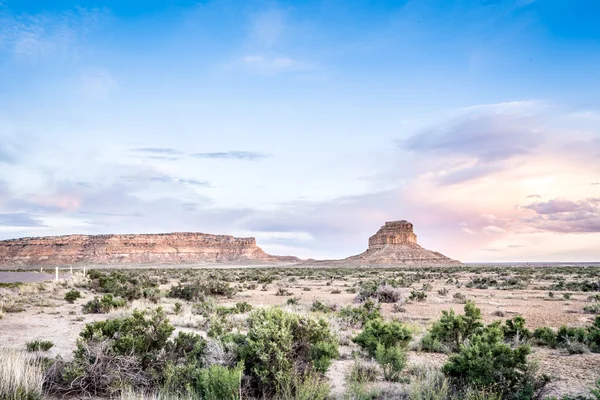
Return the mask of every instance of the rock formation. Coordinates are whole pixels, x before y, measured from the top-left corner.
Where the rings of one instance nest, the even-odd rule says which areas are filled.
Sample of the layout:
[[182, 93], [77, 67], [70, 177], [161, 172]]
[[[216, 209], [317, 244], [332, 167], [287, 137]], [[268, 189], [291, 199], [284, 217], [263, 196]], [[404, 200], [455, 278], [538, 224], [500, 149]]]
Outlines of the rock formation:
[[74, 235], [47, 237], [24, 238], [0, 241], [0, 266], [49, 265], [90, 264], [146, 264], [150, 263], [163, 264], [192, 263], [264, 263], [297, 262], [299, 258], [274, 256], [268, 254], [258, 247], [254, 238], [236, 238], [232, 236], [197, 233], [169, 233], [165, 234], [127, 234], [105, 235]]
[[379, 229], [377, 233], [369, 238], [369, 246], [366, 251], [358, 255], [341, 260], [318, 262], [322, 263], [341, 266], [346, 265], [399, 265], [410, 264], [435, 265], [460, 264], [460, 262], [449, 258], [438, 252], [427, 250], [417, 244], [417, 238], [413, 231], [413, 225], [406, 220], [387, 222]]

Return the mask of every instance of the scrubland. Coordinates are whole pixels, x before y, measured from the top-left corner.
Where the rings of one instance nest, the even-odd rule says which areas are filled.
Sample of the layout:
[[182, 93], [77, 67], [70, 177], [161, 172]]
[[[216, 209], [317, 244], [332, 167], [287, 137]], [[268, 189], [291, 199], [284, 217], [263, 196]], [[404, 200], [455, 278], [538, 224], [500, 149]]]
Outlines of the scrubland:
[[418, 268], [345, 268], [115, 269], [93, 270], [56, 282], [0, 284], [0, 399], [80, 398], [159, 399], [600, 399], [600, 267], [464, 267]]

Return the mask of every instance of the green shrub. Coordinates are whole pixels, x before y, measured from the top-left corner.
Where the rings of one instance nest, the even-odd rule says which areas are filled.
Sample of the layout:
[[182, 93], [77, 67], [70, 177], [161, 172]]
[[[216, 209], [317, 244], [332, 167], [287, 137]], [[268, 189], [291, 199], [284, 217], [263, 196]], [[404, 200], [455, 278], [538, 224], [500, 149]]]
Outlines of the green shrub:
[[381, 318], [380, 310], [381, 306], [370, 299], [368, 299], [359, 307], [346, 306], [338, 311], [338, 315], [343, 321], [352, 326], [362, 327], [367, 321]]
[[481, 389], [489, 389], [502, 395], [503, 399], [532, 399], [547, 381], [545, 377], [540, 379], [536, 378], [532, 366], [527, 363], [527, 357], [531, 351], [529, 346], [525, 345], [512, 349], [506, 344], [502, 342], [503, 337], [501, 327], [496, 324], [491, 324], [481, 332], [472, 336], [467, 346], [461, 346], [459, 353], [451, 356], [443, 368], [444, 373], [449, 377], [454, 384], [460, 388], [475, 387]]
[[556, 332], [555, 334], [554, 330], [548, 327], [540, 327], [535, 329], [533, 333], [534, 342], [539, 345], [551, 347], [553, 348], [556, 347], [557, 341]]
[[240, 392], [241, 380], [243, 373], [243, 364], [239, 363], [235, 368], [231, 369], [217, 365], [213, 365], [206, 369], [200, 370], [198, 382], [198, 388], [197, 393], [201, 394], [203, 400], [236, 400], [240, 398]]
[[83, 342], [78, 342], [78, 350], [76, 350], [76, 357], [83, 344], [96, 341], [110, 340], [110, 348], [118, 355], [132, 355], [140, 358], [144, 368], [155, 362], [158, 358], [161, 351], [166, 345], [168, 339], [175, 329], [169, 322], [163, 309], [159, 307], [152, 312], [135, 310], [131, 316], [126, 318], [116, 318], [87, 324], [80, 334]]
[[382, 344], [378, 344], [375, 354], [375, 358], [382, 368], [385, 380], [394, 382], [399, 380], [401, 371], [405, 368], [407, 361], [407, 356], [404, 347], [398, 345], [390, 347], [386, 347]]
[[586, 340], [587, 344], [591, 351], [598, 353], [600, 353], [600, 316], [596, 316], [595, 321], [588, 329]]
[[72, 289], [65, 294], [64, 298], [67, 302], [72, 304], [74, 301], [80, 298], [81, 298], [81, 294], [78, 290]]
[[596, 303], [588, 306], [584, 306], [583, 310], [585, 311], [583, 312], [594, 314], [600, 314], [600, 303]]
[[331, 358], [337, 357], [337, 341], [329, 328], [327, 322], [323, 319], [316, 320], [303, 316], [286, 312], [277, 308], [254, 310], [248, 319], [248, 333], [240, 339], [239, 355], [245, 363], [247, 374], [251, 376], [254, 384], [262, 393], [266, 394], [274, 388], [275, 392], [279, 392], [285, 388], [295, 373], [305, 373], [302, 369], [315, 368], [324, 371], [327, 367]]
[[481, 331], [483, 324], [481, 321], [481, 311], [471, 301], [467, 301], [464, 307], [464, 315], [455, 315], [453, 308], [449, 311], [442, 311], [442, 317], [432, 325], [429, 331], [423, 338], [421, 342], [422, 349], [426, 351], [433, 351], [438, 352], [445, 347], [452, 351], [458, 351], [461, 345], [463, 344], [475, 334]]
[[198, 364], [193, 362], [176, 366], [172, 365], [167, 366], [165, 373], [165, 382], [163, 386], [163, 390], [168, 393], [175, 395], [196, 398], [200, 398], [204, 400], [235, 400], [240, 399], [240, 393], [241, 381], [243, 374], [243, 364], [239, 363], [235, 368], [229, 368], [218, 365], [212, 365], [207, 368], [203, 368]]
[[582, 327], [568, 327], [564, 325], [559, 328], [557, 332], [556, 339], [558, 346], [565, 346], [573, 342], [585, 342], [586, 338], [586, 329]]
[[321, 373], [325, 373], [328, 369], [331, 364], [331, 361], [339, 356], [338, 349], [338, 344], [335, 342], [329, 342], [319, 341], [312, 346], [310, 350], [310, 359], [312, 363], [314, 370]]
[[99, 313], [103, 314], [111, 312], [113, 309], [123, 307], [126, 305], [126, 301], [124, 299], [114, 298], [112, 294], [105, 294], [102, 298], [94, 297], [94, 299], [84, 304], [82, 308], [83, 312], [87, 314], [92, 313], [98, 314]]
[[297, 297], [291, 297], [286, 300], [286, 305], [290, 306], [293, 305], [298, 305], [300, 299]]
[[118, 271], [104, 272], [97, 270], [92, 270], [87, 274], [91, 281], [89, 286], [98, 292], [111, 294], [129, 300], [152, 297], [150, 300], [155, 299], [157, 293], [158, 281], [152, 278], [140, 271]]
[[338, 306], [334, 304], [330, 304], [316, 300], [312, 303], [310, 310], [313, 312], [319, 312], [328, 313], [336, 311], [337, 307]]
[[380, 319], [367, 321], [362, 331], [351, 340], [374, 357], [376, 354], [377, 346], [380, 344], [387, 348], [398, 346], [406, 347], [412, 338], [410, 330], [399, 322], [394, 321], [386, 322]]
[[517, 338], [526, 340], [530, 339], [532, 335], [530, 331], [525, 327], [526, 323], [524, 318], [521, 316], [517, 316], [512, 319], [505, 320], [505, 324], [503, 327], [503, 331], [505, 339], [510, 339]]
[[54, 346], [54, 343], [51, 341], [38, 340], [34, 340], [26, 343], [26, 347], [27, 351], [31, 352], [40, 351], [47, 351]]
[[417, 301], [422, 302], [420, 301], [425, 301], [427, 297], [427, 295], [426, 293], [422, 291], [418, 291], [412, 290], [410, 296], [407, 298], [412, 301]]
[[203, 289], [200, 285], [196, 284], [179, 284], [176, 286], [172, 286], [168, 292], [167, 297], [180, 299], [188, 301], [196, 301], [204, 299], [204, 293]]
[[445, 375], [437, 369], [429, 368], [423, 368], [417, 373], [415, 378], [412, 379], [408, 390], [410, 400], [450, 400], [450, 385]]

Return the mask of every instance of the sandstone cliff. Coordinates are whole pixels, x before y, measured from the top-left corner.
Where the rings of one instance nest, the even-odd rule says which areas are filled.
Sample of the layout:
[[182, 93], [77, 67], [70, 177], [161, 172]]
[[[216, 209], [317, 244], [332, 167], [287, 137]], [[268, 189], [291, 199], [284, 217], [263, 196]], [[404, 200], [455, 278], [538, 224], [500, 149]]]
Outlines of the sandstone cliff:
[[163, 264], [192, 263], [264, 263], [297, 262], [299, 258], [274, 256], [268, 254], [258, 247], [254, 238], [236, 238], [232, 236], [197, 233], [168, 233], [166, 234], [127, 234], [105, 235], [74, 235], [47, 237], [25, 238], [0, 241], [0, 266], [95, 264], [146, 264], [150, 263]]
[[437, 265], [460, 264], [460, 262], [452, 259], [438, 252], [427, 250], [417, 244], [417, 238], [413, 231], [413, 225], [406, 220], [387, 222], [379, 229], [377, 233], [369, 238], [369, 246], [366, 251], [358, 255], [341, 260], [323, 261], [317, 262], [314, 264], [324, 264], [340, 266], [347, 265], [351, 266], [362, 265], [405, 265], [403, 264]]

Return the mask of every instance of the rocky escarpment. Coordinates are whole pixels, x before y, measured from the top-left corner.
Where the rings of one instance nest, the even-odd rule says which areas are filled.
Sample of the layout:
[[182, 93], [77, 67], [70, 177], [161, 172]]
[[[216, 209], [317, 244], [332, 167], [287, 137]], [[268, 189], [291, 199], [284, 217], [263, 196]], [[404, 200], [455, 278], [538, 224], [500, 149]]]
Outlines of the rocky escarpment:
[[192, 263], [263, 263], [296, 262], [300, 260], [295, 257], [285, 257], [269, 255], [257, 246], [255, 238], [236, 238], [232, 236], [197, 233], [169, 233], [165, 234], [126, 234], [104, 235], [75, 235], [13, 239], [0, 241], [0, 266], [49, 265], [78, 264], [146, 264], [150, 263], [165, 264]]
[[417, 236], [413, 233], [413, 224], [405, 220], [397, 221], [387, 222], [380, 228], [376, 234], [370, 237], [368, 242], [369, 246], [366, 251], [358, 255], [341, 260], [329, 261], [324, 261], [320, 263], [336, 265], [402, 265], [406, 264], [437, 265], [460, 264], [460, 262], [452, 259], [438, 252], [425, 249], [417, 244]]

